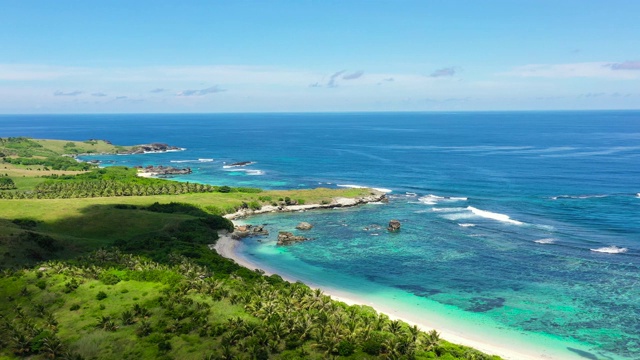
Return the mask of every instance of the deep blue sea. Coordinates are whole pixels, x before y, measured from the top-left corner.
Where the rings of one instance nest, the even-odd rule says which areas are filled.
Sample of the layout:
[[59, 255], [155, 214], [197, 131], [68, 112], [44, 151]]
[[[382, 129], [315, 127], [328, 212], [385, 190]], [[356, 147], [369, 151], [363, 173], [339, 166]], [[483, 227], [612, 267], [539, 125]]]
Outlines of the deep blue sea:
[[[598, 112], [342, 113], [324, 114], [71, 115], [0, 116], [0, 135], [78, 140], [105, 139], [124, 146], [159, 141], [186, 148], [180, 152], [124, 156], [101, 156], [104, 165], [167, 165], [192, 167], [194, 173], [177, 179], [220, 185], [261, 187], [266, 189], [365, 186], [391, 190], [389, 203], [350, 209], [258, 216], [247, 221], [268, 224], [274, 231], [291, 229], [302, 220], [316, 225], [309, 233], [315, 240], [284, 248], [276, 247], [274, 237], [262, 242], [248, 240], [241, 249], [256, 261], [313, 282], [349, 291], [388, 296], [400, 308], [404, 306], [430, 311], [444, 311], [452, 323], [469, 324], [538, 341], [540, 346], [566, 347], [567, 353], [588, 358], [640, 359], [640, 111], [604, 111]], [[391, 218], [402, 221], [402, 232], [392, 235], [383, 229]], [[224, 168], [227, 163], [252, 160], [255, 164], [242, 168]]]

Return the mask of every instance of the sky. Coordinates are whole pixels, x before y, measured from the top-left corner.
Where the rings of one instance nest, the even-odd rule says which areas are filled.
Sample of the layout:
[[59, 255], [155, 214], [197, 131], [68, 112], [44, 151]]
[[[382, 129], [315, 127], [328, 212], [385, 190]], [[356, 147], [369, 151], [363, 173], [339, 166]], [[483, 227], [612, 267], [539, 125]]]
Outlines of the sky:
[[394, 0], [322, 0], [198, 1], [0, 0], [0, 114], [57, 113], [177, 113], [262, 112], [579, 110], [640, 108], [640, 1], [634, 0]]

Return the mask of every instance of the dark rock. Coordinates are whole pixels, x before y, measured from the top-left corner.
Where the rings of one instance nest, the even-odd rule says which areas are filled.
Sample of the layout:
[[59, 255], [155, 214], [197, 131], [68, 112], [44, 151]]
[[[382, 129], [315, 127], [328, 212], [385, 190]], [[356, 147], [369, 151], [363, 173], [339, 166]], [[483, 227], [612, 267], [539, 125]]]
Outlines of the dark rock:
[[308, 239], [302, 236], [297, 236], [290, 232], [280, 231], [278, 236], [278, 240], [277, 245], [289, 245], [293, 243], [300, 242], [308, 240]]
[[238, 162], [227, 165], [230, 167], [240, 167], [250, 165], [254, 163], [255, 162], [247, 161], [241, 161], [243, 162]]
[[303, 230], [310, 230], [314, 226], [307, 222], [300, 222], [296, 227], [296, 229]]
[[140, 165], [135, 167], [141, 169], [143, 173], [151, 173], [155, 175], [180, 175], [191, 174], [192, 170], [189, 168], [182, 168], [166, 167], [161, 165], [159, 166], [150, 166], [152, 165], [142, 168]]
[[234, 231], [231, 235], [232, 239], [239, 240], [246, 237], [265, 236], [269, 234], [268, 230], [264, 228], [264, 225], [256, 226], [251, 225], [247, 224], [248, 225], [239, 225], [235, 227]]
[[399, 220], [395, 220], [395, 219], [390, 221], [387, 229], [391, 232], [396, 232], [400, 230], [401, 226], [401, 224]]

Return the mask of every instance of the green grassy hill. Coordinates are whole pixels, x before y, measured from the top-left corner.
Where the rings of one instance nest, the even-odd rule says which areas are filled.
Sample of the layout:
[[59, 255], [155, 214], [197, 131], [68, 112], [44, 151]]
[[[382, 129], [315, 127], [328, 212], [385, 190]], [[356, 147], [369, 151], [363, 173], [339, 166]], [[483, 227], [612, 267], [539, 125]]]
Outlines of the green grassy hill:
[[[252, 189], [182, 183], [136, 177], [134, 169], [110, 168], [85, 172], [51, 173], [45, 177], [33, 174], [41, 170], [27, 169], [16, 183], [18, 189], [0, 189], [0, 359], [311, 359], [499, 359], [441, 340], [436, 332], [424, 333], [399, 321], [394, 321], [366, 306], [348, 306], [302, 284], [285, 282], [277, 275], [269, 276], [244, 268], [212, 251], [208, 246], [215, 243], [221, 230], [232, 231], [233, 223], [219, 215], [245, 207], [256, 208], [269, 204], [330, 202], [334, 197], [358, 197], [370, 194], [368, 189], [266, 191]], [[48, 151], [58, 154], [70, 147], [67, 142], [19, 138], [4, 149], [16, 150], [11, 156], [46, 156]]]

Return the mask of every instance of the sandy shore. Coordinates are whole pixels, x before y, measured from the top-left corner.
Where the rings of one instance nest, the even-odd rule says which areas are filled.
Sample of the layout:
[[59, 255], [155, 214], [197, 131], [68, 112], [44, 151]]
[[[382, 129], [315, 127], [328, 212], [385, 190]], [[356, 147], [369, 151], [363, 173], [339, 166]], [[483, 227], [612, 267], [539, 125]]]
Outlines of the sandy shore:
[[266, 275], [277, 274], [287, 281], [292, 282], [301, 281], [312, 288], [319, 288], [334, 299], [350, 305], [367, 305], [373, 307], [376, 311], [386, 314], [389, 318], [401, 320], [411, 325], [416, 325], [425, 332], [435, 329], [439, 332], [442, 338], [453, 343], [468, 346], [489, 354], [500, 356], [505, 359], [522, 360], [547, 359], [584, 359], [579, 356], [570, 352], [537, 347], [524, 341], [496, 338], [487, 338], [487, 335], [478, 332], [472, 333], [464, 329], [457, 328], [446, 318], [437, 314], [429, 315], [418, 314], [410, 309], [404, 309], [394, 306], [392, 299], [383, 303], [379, 299], [369, 298], [362, 295], [358, 295], [341, 290], [315, 284], [307, 279], [299, 279], [292, 276], [261, 265], [254, 262], [238, 251], [241, 241], [232, 239], [229, 234], [223, 232], [213, 248], [222, 256], [233, 260], [240, 265], [252, 270], [259, 269], [264, 271]]

